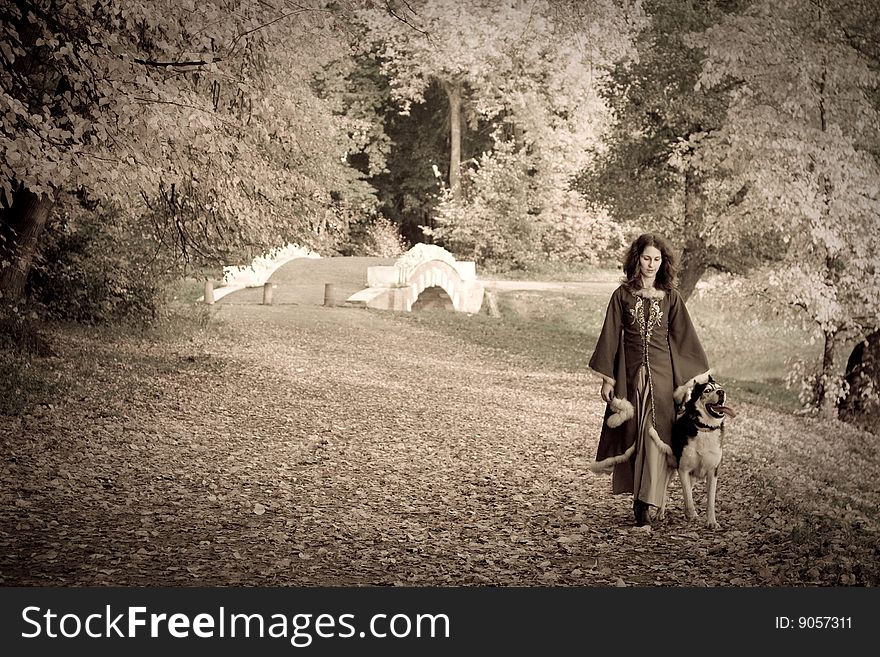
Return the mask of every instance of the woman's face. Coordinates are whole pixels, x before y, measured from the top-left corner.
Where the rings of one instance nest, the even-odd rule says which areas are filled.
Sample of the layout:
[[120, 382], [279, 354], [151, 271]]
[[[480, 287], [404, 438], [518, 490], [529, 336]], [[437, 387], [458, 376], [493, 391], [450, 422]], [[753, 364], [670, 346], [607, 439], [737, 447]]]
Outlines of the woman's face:
[[652, 279], [655, 277], [662, 263], [662, 253], [655, 247], [651, 246], [647, 246], [642, 252], [639, 260], [641, 277]]

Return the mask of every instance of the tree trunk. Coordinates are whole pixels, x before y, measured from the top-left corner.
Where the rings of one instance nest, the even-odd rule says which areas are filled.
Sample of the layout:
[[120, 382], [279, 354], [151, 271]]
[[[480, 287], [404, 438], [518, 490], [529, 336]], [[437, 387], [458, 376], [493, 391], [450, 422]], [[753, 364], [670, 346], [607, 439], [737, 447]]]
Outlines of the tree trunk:
[[704, 210], [701, 185], [697, 175], [688, 167], [685, 173], [684, 197], [684, 247], [682, 253], [679, 281], [679, 291], [685, 302], [692, 294], [698, 281], [706, 271], [709, 259], [708, 248], [700, 234], [704, 224]]
[[880, 434], [880, 330], [875, 330], [855, 346], [848, 360], [845, 377], [848, 387], [847, 393], [840, 405], [839, 418], [866, 431]]
[[825, 339], [822, 365], [817, 392], [817, 405], [821, 416], [830, 419], [834, 419], [838, 417], [836, 396], [833, 389], [829, 390], [829, 383], [835, 379], [835, 364], [834, 351], [837, 334], [837, 330], [824, 330]]
[[459, 200], [461, 196], [460, 170], [461, 162], [461, 83], [456, 81], [443, 84], [449, 103], [450, 137], [449, 185], [454, 199]]
[[[829, 383], [835, 380], [834, 349], [838, 329], [824, 329], [825, 342], [822, 365], [818, 388], [817, 400], [820, 416], [827, 418], [837, 418], [838, 414], [836, 389], [829, 391]], [[827, 133], [827, 123], [825, 103], [825, 94], [827, 79], [827, 67], [824, 56], [818, 88], [819, 127], [822, 133]], [[831, 226], [829, 219], [831, 210], [833, 187], [829, 175], [820, 175], [822, 199], [822, 226]], [[826, 245], [825, 269], [825, 283], [835, 290], [838, 289], [839, 277], [837, 270], [836, 256], [831, 253]], [[819, 20], [822, 20], [822, 7], [820, 2], [819, 7]]]
[[515, 116], [507, 120], [510, 126], [510, 130], [514, 140], [515, 150], [519, 153], [525, 149], [525, 132], [521, 124]]
[[698, 238], [692, 238], [686, 242], [682, 254], [682, 264], [679, 276], [679, 291], [683, 300], [687, 301], [692, 294], [698, 282], [707, 269], [708, 263], [708, 251], [704, 242]]
[[[45, 195], [38, 196], [19, 183], [12, 197], [11, 207], [0, 208], [0, 303], [14, 303], [21, 299], [37, 246], [50, 211], [57, 197]], [[16, 23], [16, 28], [27, 56], [15, 57], [12, 68], [18, 76], [27, 81], [37, 95], [53, 95], [57, 93], [62, 79], [60, 72], [51, 66], [40, 63], [32, 55], [36, 41], [42, 34], [36, 23], [27, 19], [26, 12], [22, 11], [22, 16]]]
[[55, 197], [44, 194], [39, 196], [22, 186], [14, 193], [12, 207], [3, 210], [0, 220], [0, 294], [5, 301], [15, 302], [21, 299], [25, 289], [25, 285], [44, 226], [55, 201]]

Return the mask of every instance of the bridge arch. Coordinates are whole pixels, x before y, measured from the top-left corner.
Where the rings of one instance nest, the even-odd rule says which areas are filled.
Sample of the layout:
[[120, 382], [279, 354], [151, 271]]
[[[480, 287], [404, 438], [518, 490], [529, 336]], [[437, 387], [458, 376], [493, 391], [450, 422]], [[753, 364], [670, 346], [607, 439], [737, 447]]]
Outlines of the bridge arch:
[[444, 289], [439, 286], [430, 286], [425, 289], [412, 304], [411, 311], [436, 310], [454, 311], [454, 305], [452, 300]]
[[349, 297], [346, 304], [351, 305], [393, 310], [410, 311], [424, 307], [433, 301], [443, 302], [444, 294], [455, 311], [473, 313], [479, 312], [484, 292], [482, 284], [476, 280], [475, 263], [467, 261], [458, 261], [447, 251], [435, 245], [417, 244], [391, 266], [369, 267], [367, 277], [368, 287]]

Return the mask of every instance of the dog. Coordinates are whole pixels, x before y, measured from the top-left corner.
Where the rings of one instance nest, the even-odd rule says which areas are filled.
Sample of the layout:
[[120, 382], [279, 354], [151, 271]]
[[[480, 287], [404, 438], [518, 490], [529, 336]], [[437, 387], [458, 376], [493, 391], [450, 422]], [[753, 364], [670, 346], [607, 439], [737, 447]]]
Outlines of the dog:
[[[666, 456], [671, 470], [677, 471], [682, 486], [686, 516], [690, 521], [697, 518], [692, 491], [694, 480], [705, 479], [707, 491], [707, 511], [706, 526], [712, 529], [720, 529], [715, 510], [716, 492], [720, 465], [723, 457], [724, 424], [726, 416], [735, 417], [735, 413], [727, 404], [728, 396], [725, 390], [709, 375], [705, 381], [694, 383], [685, 393], [673, 425], [671, 440], [671, 453]], [[666, 494], [657, 515], [661, 519], [665, 517]]]

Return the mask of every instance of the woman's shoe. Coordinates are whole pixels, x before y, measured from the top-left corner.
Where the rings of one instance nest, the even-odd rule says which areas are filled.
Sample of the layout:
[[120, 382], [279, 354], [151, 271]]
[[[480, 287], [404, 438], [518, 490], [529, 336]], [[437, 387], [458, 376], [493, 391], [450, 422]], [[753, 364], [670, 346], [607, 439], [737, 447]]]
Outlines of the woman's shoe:
[[649, 510], [649, 505], [641, 500], [636, 499], [633, 504], [633, 508], [635, 519], [635, 525], [638, 527], [644, 526], [650, 523]]

